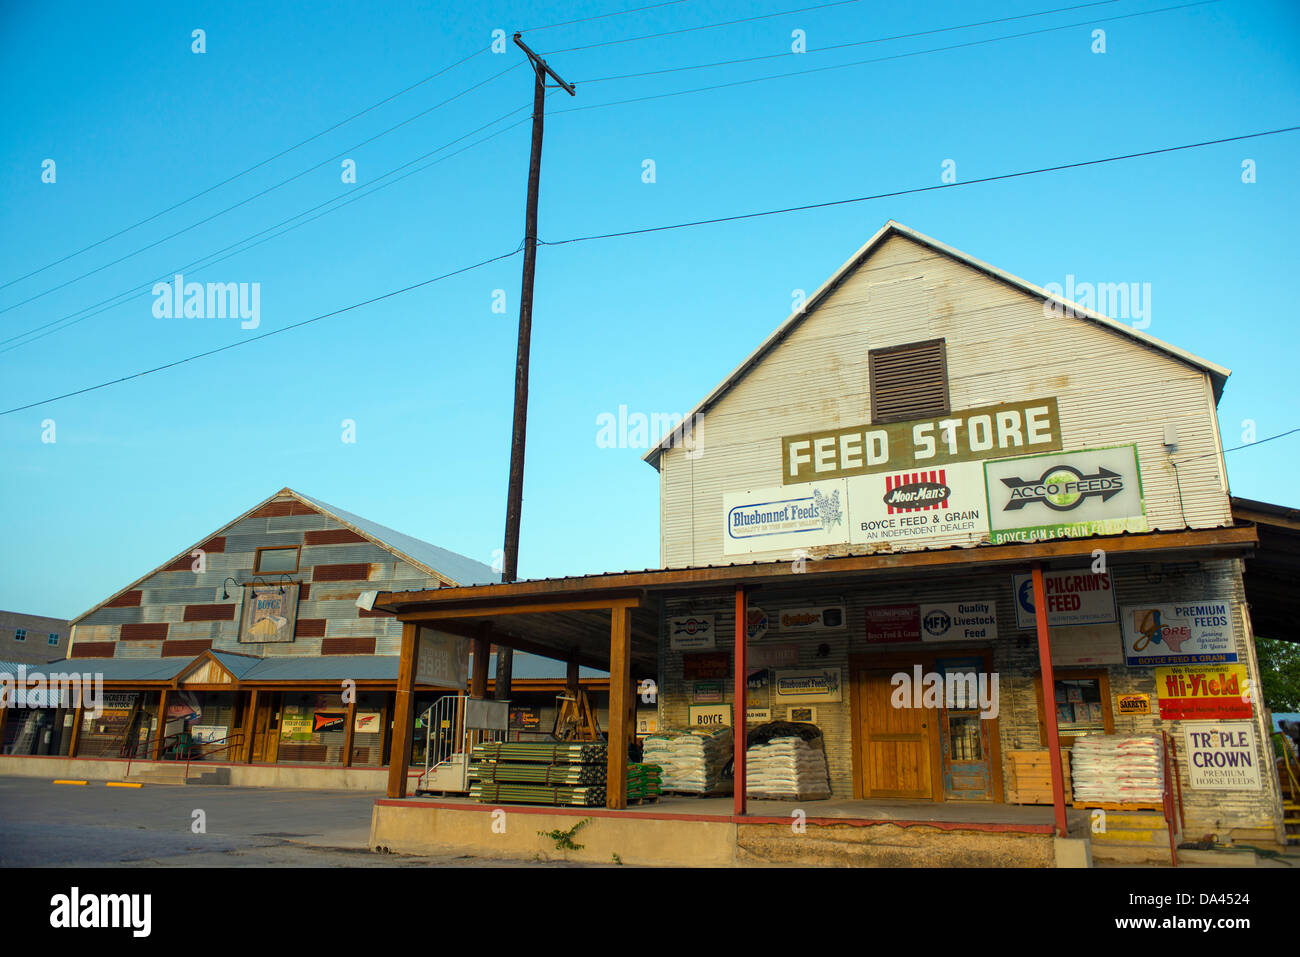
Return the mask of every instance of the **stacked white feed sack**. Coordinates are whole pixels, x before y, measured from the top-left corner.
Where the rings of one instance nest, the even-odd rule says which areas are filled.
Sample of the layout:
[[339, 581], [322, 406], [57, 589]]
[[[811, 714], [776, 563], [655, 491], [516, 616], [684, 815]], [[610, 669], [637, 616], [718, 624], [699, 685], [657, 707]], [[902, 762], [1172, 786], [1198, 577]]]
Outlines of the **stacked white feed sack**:
[[787, 797], [830, 798], [826, 758], [819, 738], [810, 743], [798, 736], [772, 738], [768, 743], [751, 745], [746, 751], [746, 790], [749, 794]]
[[732, 785], [722, 775], [732, 755], [731, 728], [724, 726], [718, 728], [660, 732], [646, 737], [643, 747], [643, 762], [662, 767], [662, 790], [667, 791], [681, 791], [693, 793], [702, 793], [726, 790]]
[[1071, 753], [1071, 781], [1075, 800], [1081, 803], [1159, 804], [1162, 800], [1164, 784], [1162, 743], [1158, 736], [1086, 735], [1075, 740]]

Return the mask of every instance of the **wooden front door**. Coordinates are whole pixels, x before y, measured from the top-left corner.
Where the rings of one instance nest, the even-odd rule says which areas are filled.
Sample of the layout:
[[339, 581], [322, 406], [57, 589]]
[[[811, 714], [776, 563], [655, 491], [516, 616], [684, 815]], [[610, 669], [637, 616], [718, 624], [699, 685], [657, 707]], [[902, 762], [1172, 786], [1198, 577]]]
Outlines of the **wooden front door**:
[[278, 753], [279, 727], [278, 715], [280, 694], [272, 692], [264, 692], [258, 695], [257, 709], [254, 715], [251, 759], [251, 763], [275, 763]]
[[895, 708], [890, 700], [894, 690], [891, 680], [897, 669], [867, 670], [859, 672], [855, 686], [858, 702], [860, 757], [863, 797], [882, 797], [933, 800], [934, 784], [931, 771], [932, 747], [931, 733], [935, 726], [935, 713], [932, 709], [913, 707]]

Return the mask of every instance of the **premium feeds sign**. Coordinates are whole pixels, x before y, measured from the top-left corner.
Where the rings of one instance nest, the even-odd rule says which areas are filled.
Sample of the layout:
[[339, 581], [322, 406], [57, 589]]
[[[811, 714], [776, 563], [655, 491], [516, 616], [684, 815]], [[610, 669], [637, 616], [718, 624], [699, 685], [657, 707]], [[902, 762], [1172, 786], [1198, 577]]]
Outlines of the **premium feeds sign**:
[[1230, 611], [1230, 602], [1221, 600], [1204, 600], [1184, 603], [1134, 606], [1125, 606], [1120, 610], [1126, 664], [1132, 667], [1185, 664], [1231, 663], [1237, 661]]

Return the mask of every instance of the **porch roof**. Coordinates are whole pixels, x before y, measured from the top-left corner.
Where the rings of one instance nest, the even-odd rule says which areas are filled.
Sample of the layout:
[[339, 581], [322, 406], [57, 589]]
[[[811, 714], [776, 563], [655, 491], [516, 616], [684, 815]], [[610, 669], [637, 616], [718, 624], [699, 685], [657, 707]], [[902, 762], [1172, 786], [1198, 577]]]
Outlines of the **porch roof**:
[[469, 636], [489, 633], [494, 643], [605, 670], [609, 669], [610, 608], [617, 604], [632, 607], [632, 670], [655, 674], [659, 641], [658, 600], [673, 595], [725, 594], [739, 588], [815, 583], [815, 587], [986, 568], [1087, 561], [1098, 548], [1114, 559], [1159, 557], [1166, 562], [1241, 555], [1259, 544], [1253, 524], [1203, 529], [1190, 529], [1022, 543], [901, 552], [879, 552], [809, 560], [799, 572], [786, 560], [739, 564], [620, 572], [406, 592], [380, 592], [373, 607], [395, 614], [399, 619]]

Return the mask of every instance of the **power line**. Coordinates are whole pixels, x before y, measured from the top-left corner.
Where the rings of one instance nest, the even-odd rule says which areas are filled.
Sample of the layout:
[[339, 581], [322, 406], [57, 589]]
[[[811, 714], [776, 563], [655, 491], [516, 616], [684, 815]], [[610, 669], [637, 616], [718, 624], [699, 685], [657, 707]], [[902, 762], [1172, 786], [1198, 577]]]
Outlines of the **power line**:
[[57, 291], [160, 245], [268, 194], [412, 122], [519, 68], [522, 64], [517, 63], [421, 112], [417, 113], [386, 129], [310, 167], [166, 236], [30, 297], [0, 309], [0, 315]]
[[[1299, 125], [1278, 129], [1120, 155], [986, 177], [955, 184], [942, 184], [807, 205], [690, 222], [573, 238], [551, 242], [538, 239], [539, 244], [555, 246], [750, 219], [779, 214], [864, 202], [872, 200], [1011, 179], [1019, 177], [1086, 167], [1298, 131]], [[439, 277], [429, 280], [277, 330], [121, 378], [4, 411], [0, 415], [21, 411], [61, 399], [92, 391], [199, 359], [360, 307], [516, 254], [522, 246], [513, 251]]]
[[490, 49], [486, 46], [440, 70], [340, 121], [264, 159], [189, 197], [119, 230], [112, 234], [16, 278], [0, 284], [0, 289], [6, 288], [104, 244], [210, 193], [296, 150], [450, 71]]
[[[528, 121], [528, 116], [457, 150], [384, 183], [380, 181], [502, 120], [528, 109], [522, 106], [464, 135], [383, 174], [360, 191], [333, 198], [287, 218], [277, 223], [139, 285], [123, 291], [68, 315], [0, 341], [0, 353], [11, 351], [116, 308], [178, 272], [183, 273], [197, 267], [206, 269], [307, 224], [395, 184], [408, 177], [461, 154]], [[326, 207], [332, 206], [257, 242], [249, 241]], [[7, 344], [30, 335], [25, 341]]]
[[[1192, 2], [1152, 10], [1106, 18], [1100, 18], [999, 37], [989, 38], [941, 47], [849, 62], [753, 78], [660, 94], [656, 94], [557, 110], [555, 114], [572, 113], [730, 88], [779, 79], [801, 76], [946, 51], [1038, 35], [1084, 26], [1089, 26], [1217, 3], [1222, 0], [1196, 0]], [[625, 79], [637, 75], [633, 74], [606, 79]]]
[[553, 246], [607, 239], [738, 221], [795, 212], [861, 203], [875, 200], [956, 188], [1028, 176], [1105, 164], [1298, 131], [1298, 125], [1272, 130], [1100, 158], [989, 176], [953, 183], [945, 183], [899, 190], [824, 202], [694, 221], [542, 242]]
[[666, 2], [657, 3], [641, 7], [586, 17], [522, 30], [523, 33], [534, 33], [566, 26], [633, 13], [641, 12], [662, 7], [677, 5], [689, 0], [666, 0]]
[[752, 22], [805, 12], [858, 3], [861, 0], [833, 0], [822, 4], [731, 20], [645, 35], [606, 41], [549, 51], [544, 56], [552, 56], [557, 54], [580, 51], [619, 44], [659, 38]]
[[[808, 50], [809, 54], [823, 53], [836, 50], [913, 38], [1044, 16], [1081, 9], [1112, 4], [1120, 0], [1095, 0], [1091, 2], [1021, 15], [1004, 17], [908, 33], [831, 45]], [[702, 64], [682, 66], [631, 74], [627, 74], [584, 80], [584, 86], [597, 83], [651, 76], [782, 58], [797, 55], [790, 52], [782, 52]]]
[[[217, 183], [88, 245], [37, 268], [23, 275], [0, 284], [1, 290], [76, 257], [192, 202], [328, 134], [447, 73], [491, 49], [490, 45], [478, 49], [443, 68], [388, 96], [320, 131], [236, 173]], [[689, 0], [668, 0], [651, 5], [535, 27], [531, 31], [537, 32], [679, 4]]]
[[517, 255], [522, 247], [522, 243], [511, 251], [396, 290], [277, 329], [125, 376], [3, 411], [0, 415], [6, 415], [122, 383], [250, 344], [388, 299]]

